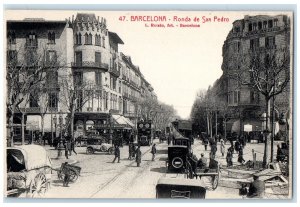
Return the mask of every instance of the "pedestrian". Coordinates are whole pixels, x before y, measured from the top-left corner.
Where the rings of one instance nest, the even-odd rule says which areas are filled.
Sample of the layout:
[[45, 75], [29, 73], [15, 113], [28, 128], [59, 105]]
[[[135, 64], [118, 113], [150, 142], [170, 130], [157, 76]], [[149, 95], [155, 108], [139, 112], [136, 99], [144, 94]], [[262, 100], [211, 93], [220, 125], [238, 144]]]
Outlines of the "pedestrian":
[[243, 149], [241, 148], [239, 149], [238, 158], [238, 162], [242, 164], [244, 164], [245, 161], [243, 157]]
[[131, 160], [132, 160], [134, 147], [132, 142], [130, 142], [128, 146], [129, 146], [129, 154], [128, 159]]
[[66, 166], [68, 165], [68, 162], [66, 162], [62, 164], [61, 169], [60, 169], [63, 174], [64, 174], [63, 187], [70, 187], [68, 186], [70, 179], [70, 172], [67, 168]]
[[280, 149], [280, 145], [277, 145], [277, 154], [276, 159], [277, 157], [277, 162], [284, 161], [284, 157], [281, 147]]
[[208, 164], [207, 159], [204, 155], [204, 153], [201, 153], [201, 157], [198, 161], [197, 163], [197, 167], [201, 168], [199, 169], [203, 169], [207, 168], [207, 162]]
[[136, 151], [136, 157], [137, 167], [140, 167], [141, 159], [141, 154], [140, 147], [139, 145]]
[[238, 153], [241, 146], [240, 147], [240, 143], [238, 139], [235, 143], [235, 151]]
[[75, 150], [75, 141], [73, 139], [71, 142], [71, 149], [77, 156], [77, 152]]
[[220, 141], [220, 149], [222, 156], [223, 157], [224, 157], [225, 151], [225, 146], [224, 141], [222, 138]]
[[252, 198], [262, 198], [264, 195], [265, 187], [265, 185], [264, 181], [261, 180], [260, 181], [258, 176], [254, 175], [253, 178], [253, 182], [250, 184], [248, 193], [247, 197]]
[[156, 144], [154, 143], [151, 150], [152, 157], [152, 161], [154, 161], [156, 152]]
[[66, 142], [64, 145], [65, 155], [66, 159], [68, 159], [69, 152], [68, 147]]
[[227, 167], [229, 167], [233, 165], [232, 161], [233, 155], [232, 156], [232, 151], [228, 149], [227, 156], [226, 157]]
[[207, 136], [204, 136], [203, 142], [205, 149], [206, 152], [207, 150], [208, 140]]
[[112, 163], [115, 163], [116, 159], [118, 159], [118, 163], [120, 163], [120, 150], [118, 145], [115, 145], [115, 152], [114, 153], [115, 157]]
[[214, 159], [217, 151], [217, 146], [215, 142], [211, 145], [211, 154], [210, 158], [213, 159]]

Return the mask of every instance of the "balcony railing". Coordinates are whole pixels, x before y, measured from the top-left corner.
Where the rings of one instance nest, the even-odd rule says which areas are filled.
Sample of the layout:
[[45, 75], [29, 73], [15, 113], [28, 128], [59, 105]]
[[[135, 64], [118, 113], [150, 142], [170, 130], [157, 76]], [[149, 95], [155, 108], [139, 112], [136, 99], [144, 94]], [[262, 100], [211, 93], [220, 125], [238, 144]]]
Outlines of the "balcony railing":
[[111, 73], [111, 74], [117, 77], [121, 76], [120, 75], [120, 71], [116, 70], [118, 69], [112, 68], [108, 71]]
[[38, 46], [38, 42], [36, 41], [34, 42], [27, 42], [25, 43], [25, 47], [30, 49], [31, 48], [37, 48]]
[[47, 111], [47, 113], [57, 113], [58, 111], [58, 107], [49, 107], [45, 108], [39, 107], [29, 107], [27, 108], [20, 108], [20, 112], [25, 113], [41, 113], [45, 111], [46, 109]]
[[83, 62], [77, 61], [79, 62], [71, 62], [71, 66], [75, 68], [83, 67], [88, 68], [96, 68], [103, 69], [107, 71], [109, 70], [109, 65], [105, 63], [98, 62], [86, 61], [81, 61]]
[[245, 33], [245, 36], [249, 36], [253, 35], [260, 34], [268, 32], [278, 31], [281, 30], [281, 27], [275, 26], [277, 27], [267, 28], [262, 28], [264, 29], [250, 31]]

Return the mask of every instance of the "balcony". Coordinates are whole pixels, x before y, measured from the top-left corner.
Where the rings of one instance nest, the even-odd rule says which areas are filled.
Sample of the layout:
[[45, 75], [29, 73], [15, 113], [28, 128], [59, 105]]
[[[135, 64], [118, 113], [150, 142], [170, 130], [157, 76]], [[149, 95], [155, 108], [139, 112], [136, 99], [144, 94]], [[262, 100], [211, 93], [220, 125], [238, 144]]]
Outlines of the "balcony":
[[110, 70], [109, 69], [109, 65], [105, 63], [98, 62], [88, 61], [81, 61], [83, 62], [77, 61], [79, 62], [71, 62], [71, 66], [74, 68], [93, 68], [102, 69], [106, 71]]
[[111, 68], [110, 70], [109, 68], [109, 72], [113, 75], [117, 77], [121, 76], [120, 75], [120, 71], [119, 71], [115, 68]]
[[32, 41], [34, 42], [26, 42], [25, 44], [25, 48], [28, 49], [36, 49], [38, 46], [38, 42], [36, 41]]
[[47, 113], [56, 113], [58, 112], [58, 108], [56, 107], [49, 107], [45, 108], [39, 107], [30, 107], [26, 108], [20, 108], [20, 112], [30, 114], [38, 114], [44, 112], [46, 109], [47, 111]]
[[262, 28], [264, 29], [250, 31], [245, 33], [245, 36], [250, 36], [254, 35], [261, 34], [268, 32], [272, 32], [282, 30], [280, 29], [284, 29], [283, 28], [276, 26], [277, 27], [267, 28]]
[[131, 118], [136, 117], [137, 117], [136, 113], [132, 112], [125, 112], [122, 114], [126, 117], [133, 117]]

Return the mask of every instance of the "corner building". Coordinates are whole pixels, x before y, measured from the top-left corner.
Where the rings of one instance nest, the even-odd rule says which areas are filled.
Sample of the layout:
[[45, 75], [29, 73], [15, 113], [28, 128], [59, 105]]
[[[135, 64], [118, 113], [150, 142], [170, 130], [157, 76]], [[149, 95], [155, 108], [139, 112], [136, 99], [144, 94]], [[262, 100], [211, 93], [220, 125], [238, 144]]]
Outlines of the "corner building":
[[[218, 97], [226, 103], [230, 112], [229, 117], [230, 119], [227, 124], [227, 130], [232, 132], [243, 133], [245, 125], [250, 125], [253, 132], [259, 132], [265, 130], [264, 122], [266, 111], [266, 104], [263, 96], [251, 86], [240, 84], [236, 79], [232, 78], [232, 74], [237, 73], [241, 70], [245, 70], [250, 67], [251, 58], [253, 53], [258, 53], [262, 59], [266, 57], [266, 50], [276, 50], [280, 59], [286, 52], [290, 53], [290, 19], [284, 15], [270, 16], [261, 15], [257, 16], [245, 16], [244, 19], [236, 20], [223, 45], [223, 61], [222, 66], [223, 74], [216, 85]], [[280, 130], [284, 131], [288, 130], [283, 126], [279, 126], [278, 122], [278, 117], [282, 114], [289, 116], [291, 105], [290, 100], [291, 94], [290, 90], [291, 84], [289, 83], [286, 88], [281, 94], [277, 95], [274, 104], [271, 99], [270, 105], [275, 105], [276, 121], [276, 133]], [[250, 80], [250, 73], [243, 78]]]

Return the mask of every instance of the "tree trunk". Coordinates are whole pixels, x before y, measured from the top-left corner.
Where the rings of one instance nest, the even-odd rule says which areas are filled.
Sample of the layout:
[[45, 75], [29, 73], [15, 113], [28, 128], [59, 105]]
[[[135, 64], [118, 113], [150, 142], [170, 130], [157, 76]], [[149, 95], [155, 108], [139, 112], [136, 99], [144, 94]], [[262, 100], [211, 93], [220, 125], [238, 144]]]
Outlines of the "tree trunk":
[[224, 140], [226, 140], [227, 134], [227, 128], [226, 123], [226, 119], [224, 119]]
[[44, 136], [45, 131], [44, 128], [44, 120], [45, 114], [41, 114], [41, 122], [42, 134], [43, 138]]
[[26, 114], [22, 113], [21, 124], [21, 133], [22, 139], [21, 144], [24, 145], [25, 145], [25, 122], [24, 124], [25, 115]]
[[207, 135], [210, 135], [209, 120], [208, 114], [207, 116]]
[[217, 111], [215, 114], [215, 120], [216, 124], [215, 122], [216, 131], [215, 129], [216, 135], [216, 137], [218, 133], [217, 124], [218, 124], [217, 121]]
[[267, 97], [265, 97], [266, 111], [266, 127], [264, 135], [265, 141], [264, 151], [263, 162], [263, 167], [266, 168], [268, 163], [269, 157], [269, 149], [268, 142], [270, 134], [269, 131], [269, 121], [270, 107], [269, 98]]
[[74, 141], [74, 110], [71, 111], [70, 120], [70, 130], [72, 141]]
[[210, 137], [212, 138], [213, 129], [212, 128], [212, 117], [210, 117]]
[[7, 139], [7, 146], [12, 147], [14, 146], [14, 142], [13, 137], [14, 134], [13, 129], [13, 124], [14, 110], [8, 108], [9, 112], [8, 121], [9, 137]]

